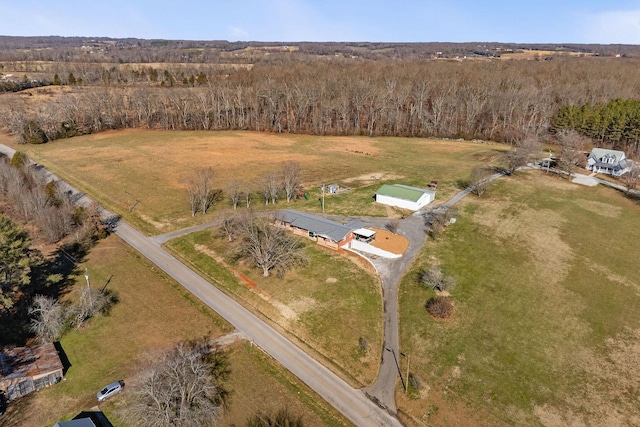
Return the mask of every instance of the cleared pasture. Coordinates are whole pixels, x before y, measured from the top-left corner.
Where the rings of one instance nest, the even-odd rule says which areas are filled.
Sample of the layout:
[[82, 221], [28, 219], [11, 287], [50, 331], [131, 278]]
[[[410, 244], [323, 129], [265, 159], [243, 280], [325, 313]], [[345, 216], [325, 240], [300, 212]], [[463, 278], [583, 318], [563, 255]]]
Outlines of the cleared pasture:
[[[15, 146], [31, 157], [93, 196], [107, 207], [152, 235], [215, 219], [215, 214], [191, 217], [183, 178], [197, 167], [213, 167], [216, 173], [215, 186], [223, 191], [230, 179], [239, 179], [248, 183], [248, 188], [257, 190], [260, 178], [266, 173], [280, 169], [283, 161], [292, 160], [301, 164], [303, 184], [309, 200], [301, 198], [289, 204], [280, 201], [274, 208], [288, 207], [308, 211], [321, 212], [319, 185], [337, 183], [349, 187], [352, 191], [325, 197], [325, 212], [330, 214], [385, 216], [389, 210], [373, 202], [374, 191], [383, 183], [388, 182], [425, 187], [432, 181], [439, 181], [436, 199], [446, 199], [457, 191], [460, 179], [465, 179], [476, 164], [497, 164], [505, 146], [478, 143], [411, 138], [383, 138], [316, 136], [249, 132], [178, 132], [143, 130], [122, 130], [61, 140], [37, 146]], [[256, 195], [252, 206], [258, 210], [265, 204]], [[222, 198], [214, 210], [229, 204]]]
[[[593, 188], [573, 184], [564, 179], [529, 170], [499, 181], [481, 198], [469, 197], [461, 205], [458, 221], [447, 230], [437, 242], [429, 241], [411, 270], [402, 281], [400, 292], [401, 350], [410, 356], [412, 374], [422, 379], [424, 387], [420, 390], [410, 389], [408, 395], [398, 391], [398, 406], [411, 424], [456, 425], [638, 425], [639, 375], [637, 368], [640, 358], [640, 287], [637, 258], [640, 235], [640, 205], [615, 191], [601, 186]], [[452, 292], [455, 316], [449, 321], [434, 321], [426, 311], [423, 304], [434, 294], [415, 284], [419, 269], [438, 263], [444, 272], [456, 278], [459, 284]]]

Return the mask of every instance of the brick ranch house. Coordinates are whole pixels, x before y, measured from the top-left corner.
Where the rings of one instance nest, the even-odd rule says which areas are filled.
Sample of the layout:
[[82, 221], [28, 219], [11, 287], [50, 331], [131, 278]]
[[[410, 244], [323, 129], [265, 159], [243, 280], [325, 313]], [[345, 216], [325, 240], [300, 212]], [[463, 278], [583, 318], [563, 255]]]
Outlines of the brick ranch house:
[[53, 342], [33, 347], [16, 347], [3, 349], [0, 353], [0, 389], [6, 393], [8, 399], [12, 400], [50, 385], [60, 382], [63, 377], [63, 365]]
[[344, 224], [323, 218], [319, 216], [293, 210], [282, 210], [275, 214], [274, 221], [275, 225], [291, 231], [296, 235], [307, 237], [315, 241], [320, 245], [326, 247], [336, 250], [342, 247], [348, 247], [350, 242], [357, 238], [363, 238], [357, 232], [364, 224], [359, 221], [354, 221]]

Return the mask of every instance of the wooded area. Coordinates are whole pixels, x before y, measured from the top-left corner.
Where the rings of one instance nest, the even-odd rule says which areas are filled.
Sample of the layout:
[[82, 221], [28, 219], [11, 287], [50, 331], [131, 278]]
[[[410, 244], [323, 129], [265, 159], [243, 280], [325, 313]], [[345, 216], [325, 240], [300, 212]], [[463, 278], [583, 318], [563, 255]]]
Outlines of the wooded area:
[[[329, 135], [407, 136], [476, 139], [513, 143], [531, 136], [543, 139], [564, 126], [562, 118], [576, 115], [571, 108], [604, 105], [615, 99], [640, 98], [640, 76], [637, 71], [640, 60], [624, 56], [582, 57], [560, 54], [525, 60], [503, 60], [478, 54], [469, 59], [416, 59], [416, 55], [399, 50], [395, 59], [390, 48], [385, 48], [386, 54], [371, 61], [364, 56], [327, 55], [285, 51], [281, 48], [264, 46], [233, 46], [234, 50], [216, 49], [217, 58], [225, 58], [226, 64], [197, 62], [188, 52], [205, 52], [184, 42], [182, 47], [167, 42], [167, 46], [140, 43], [137, 48], [123, 49], [114, 43], [102, 45], [96, 57], [119, 62], [82, 62], [78, 52], [61, 57], [50, 52], [45, 58], [38, 49], [14, 51], [13, 57], [5, 51], [3, 67], [24, 68], [26, 74], [17, 81], [31, 81], [27, 74], [35, 74], [57, 86], [66, 86], [65, 95], [40, 97], [36, 106], [26, 97], [6, 97], [2, 105], [0, 123], [26, 142], [39, 143], [60, 138], [118, 128], [145, 128], [195, 130], [248, 130]], [[633, 120], [626, 120], [634, 130], [606, 136], [600, 131], [587, 135], [609, 146], [638, 152], [638, 132]], [[449, 57], [458, 51], [467, 52], [469, 45], [446, 44], [450, 49], [441, 55]], [[141, 60], [154, 51], [157, 59], [173, 59], [177, 62], [152, 63]], [[622, 109], [607, 108], [610, 123], [623, 121], [614, 115]], [[168, 52], [183, 51], [182, 57], [160, 55], [164, 48]], [[326, 52], [327, 44], [316, 46], [317, 52]], [[342, 49], [354, 47], [344, 43]]]

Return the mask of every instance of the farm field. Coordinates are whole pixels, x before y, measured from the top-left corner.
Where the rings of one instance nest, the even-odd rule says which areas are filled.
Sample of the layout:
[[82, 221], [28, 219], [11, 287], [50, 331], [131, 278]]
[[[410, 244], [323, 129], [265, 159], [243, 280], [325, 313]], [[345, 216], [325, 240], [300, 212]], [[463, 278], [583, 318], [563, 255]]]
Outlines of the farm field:
[[[71, 418], [96, 406], [95, 393], [107, 383], [124, 377], [129, 386], [135, 383], [140, 363], [153, 352], [166, 349], [179, 341], [207, 336], [214, 338], [233, 331], [227, 323], [138, 255], [116, 236], [99, 242], [79, 268], [75, 283], [84, 284], [84, 268], [88, 269], [92, 286], [102, 286], [110, 279], [108, 288], [117, 294], [119, 301], [108, 316], [95, 318], [84, 329], [68, 332], [61, 340], [61, 345], [71, 365], [61, 383], [10, 403], [8, 412], [0, 419], [0, 426], [29, 426], [52, 425], [59, 420]], [[343, 425], [347, 423], [332, 408], [271, 359], [247, 343], [239, 342], [229, 348], [232, 373], [227, 383], [232, 391], [231, 404], [223, 419], [226, 425], [244, 423], [247, 418], [259, 410], [273, 411], [287, 406], [292, 412], [303, 416], [303, 420], [310, 425]], [[115, 427], [126, 426], [116, 412], [127, 394], [126, 389], [123, 394], [98, 405]], [[70, 292], [65, 298], [75, 298], [75, 292]]]
[[[400, 294], [401, 351], [410, 356], [410, 373], [422, 381], [422, 389], [410, 388], [407, 396], [399, 388], [396, 394], [399, 411], [410, 425], [638, 425], [640, 342], [640, 280], [638, 274], [638, 259], [640, 236], [640, 205], [611, 189], [601, 186], [590, 188], [574, 184], [563, 178], [527, 170], [497, 182], [480, 198], [470, 196], [460, 203], [458, 220], [436, 241], [429, 241], [401, 283]], [[436, 264], [459, 283], [451, 292], [454, 309], [453, 318], [436, 322], [424, 309], [424, 303], [435, 294], [419, 286], [416, 277], [421, 269]], [[401, 358], [402, 368], [406, 369], [407, 358]]]
[[[305, 249], [309, 264], [288, 271], [281, 279], [274, 274], [266, 278], [262, 276], [262, 270], [242, 262], [234, 262], [229, 255], [229, 248], [226, 237], [218, 236], [216, 231], [206, 230], [172, 240], [167, 245], [170, 250], [196, 269], [206, 278], [262, 317], [267, 319], [281, 331], [356, 387], [362, 387], [374, 382], [378, 372], [383, 330], [383, 308], [379, 282], [372, 272], [362, 268], [342, 254], [307, 243]], [[368, 350], [362, 350], [359, 345], [361, 337], [368, 343]]]
[[[505, 146], [467, 142], [410, 138], [334, 137], [248, 132], [192, 132], [133, 130], [122, 130], [84, 136], [37, 145], [13, 145], [16, 149], [25, 151], [33, 160], [42, 164], [101, 202], [106, 207], [149, 234], [157, 234], [216, 219], [216, 210], [228, 205], [227, 200], [220, 200], [209, 215], [191, 217], [183, 178], [197, 167], [213, 167], [215, 171], [215, 187], [223, 190], [230, 179], [242, 179], [257, 188], [259, 180], [265, 173], [280, 169], [282, 161], [291, 160], [300, 163], [303, 184], [309, 200], [302, 198], [290, 204], [279, 202], [274, 208], [292, 208], [314, 212], [321, 212], [319, 185], [334, 183], [349, 187], [352, 191], [325, 197], [325, 213], [340, 215], [401, 216], [401, 212], [375, 204], [372, 197], [382, 183], [397, 183], [425, 187], [432, 181], [438, 181], [436, 200], [445, 200], [457, 191], [460, 179], [466, 179], [475, 165], [496, 164]], [[266, 206], [256, 197], [251, 206], [255, 209], [271, 209], [272, 205]]]

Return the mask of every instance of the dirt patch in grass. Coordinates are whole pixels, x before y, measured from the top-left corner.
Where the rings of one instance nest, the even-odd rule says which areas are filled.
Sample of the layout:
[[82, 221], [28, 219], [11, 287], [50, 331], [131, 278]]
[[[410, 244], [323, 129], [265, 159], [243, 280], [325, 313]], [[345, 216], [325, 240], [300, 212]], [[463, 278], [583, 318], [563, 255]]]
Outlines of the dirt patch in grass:
[[581, 199], [575, 199], [573, 202], [584, 209], [588, 210], [590, 212], [610, 218], [615, 218], [619, 217], [623, 210], [621, 206], [614, 206], [610, 204], [593, 200]]
[[395, 174], [388, 172], [371, 172], [373, 173], [368, 173], [357, 176], [344, 179], [342, 181], [346, 183], [353, 184], [357, 186], [366, 186], [371, 185], [377, 182], [381, 182], [402, 179], [403, 176]]

